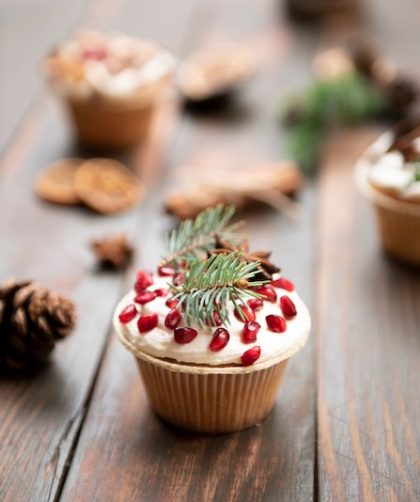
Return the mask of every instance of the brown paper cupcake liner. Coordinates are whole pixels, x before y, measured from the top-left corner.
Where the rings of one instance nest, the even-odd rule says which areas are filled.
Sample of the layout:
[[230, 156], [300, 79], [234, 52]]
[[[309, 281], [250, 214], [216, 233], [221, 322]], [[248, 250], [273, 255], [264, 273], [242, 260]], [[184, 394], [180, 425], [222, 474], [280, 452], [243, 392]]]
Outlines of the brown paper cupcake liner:
[[69, 113], [72, 120], [77, 137], [82, 144], [95, 148], [106, 149], [120, 149], [129, 147], [142, 142], [146, 137], [151, 125], [155, 108], [154, 104], [145, 104], [139, 107], [127, 107], [114, 102], [109, 102], [105, 99], [97, 99], [76, 100], [68, 98], [66, 102]]
[[139, 368], [151, 406], [158, 415], [168, 422], [180, 428], [195, 432], [216, 433], [224, 433], [236, 431], [249, 427], [263, 420], [273, 408], [278, 388], [285, 368], [287, 364], [287, 359], [268, 368], [251, 373], [237, 374], [215, 373], [189, 373], [189, 365], [178, 365], [179, 371], [161, 365], [157, 365], [143, 358], [136, 357]]
[[[264, 419], [273, 408], [280, 383], [289, 358], [304, 346], [308, 337], [308, 332], [286, 351], [272, 360], [245, 367], [237, 365], [211, 366], [179, 363], [151, 356], [138, 349], [121, 331], [117, 329], [118, 338], [135, 356], [151, 406], [158, 415], [168, 422], [178, 427], [189, 431], [211, 433], [224, 433], [242, 430], [258, 423]], [[118, 325], [115, 317], [114, 322]]]
[[373, 188], [368, 181], [367, 175], [369, 166], [368, 158], [364, 157], [358, 162], [355, 172], [355, 178], [356, 184], [362, 194], [373, 203], [375, 210], [382, 244], [385, 250], [391, 255], [405, 262], [416, 265], [420, 265], [420, 205], [398, 200], [379, 191]]

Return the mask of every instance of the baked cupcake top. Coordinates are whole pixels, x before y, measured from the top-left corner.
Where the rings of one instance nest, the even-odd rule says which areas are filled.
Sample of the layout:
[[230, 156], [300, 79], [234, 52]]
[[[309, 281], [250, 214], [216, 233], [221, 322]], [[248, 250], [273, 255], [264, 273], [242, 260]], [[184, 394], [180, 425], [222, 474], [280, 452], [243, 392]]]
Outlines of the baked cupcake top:
[[124, 342], [147, 355], [175, 362], [209, 366], [246, 366], [273, 363], [289, 357], [305, 344], [310, 330], [310, 318], [307, 308], [296, 292], [293, 283], [280, 275], [278, 268], [269, 261], [269, 254], [261, 251], [251, 253], [245, 241], [238, 241], [229, 222], [234, 209], [219, 206], [202, 212], [195, 220], [182, 223], [179, 230], [172, 232], [169, 238], [170, 256], [162, 260], [155, 272], [144, 270], [139, 271], [133, 288], [119, 303], [114, 316], [115, 329]]
[[93, 95], [100, 95], [115, 98], [130, 97], [143, 94], [155, 87], [157, 83], [170, 77], [175, 67], [175, 61], [172, 55], [152, 42], [144, 41], [118, 33], [83, 32], [70, 39], [65, 41], [49, 56], [44, 60], [44, 67], [46, 72], [56, 89], [64, 94], [76, 97], [89, 97]]
[[378, 140], [369, 151], [369, 160], [370, 164], [367, 173], [368, 181], [373, 188], [389, 196], [412, 203], [420, 204], [420, 126], [410, 128], [405, 128], [401, 131], [387, 133]]

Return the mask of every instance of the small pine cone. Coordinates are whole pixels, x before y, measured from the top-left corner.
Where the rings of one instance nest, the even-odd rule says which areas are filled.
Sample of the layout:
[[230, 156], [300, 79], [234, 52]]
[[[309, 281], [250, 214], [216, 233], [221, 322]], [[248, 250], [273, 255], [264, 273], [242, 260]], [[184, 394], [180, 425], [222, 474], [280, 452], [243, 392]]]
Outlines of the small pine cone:
[[409, 107], [414, 103], [418, 96], [418, 88], [415, 82], [411, 78], [399, 76], [394, 79], [384, 90], [390, 109], [399, 113], [404, 114]]
[[373, 74], [374, 66], [378, 58], [376, 51], [372, 47], [365, 45], [358, 45], [352, 48], [352, 57], [353, 63], [355, 67], [360, 73], [368, 78], [373, 78]]
[[132, 258], [134, 252], [134, 248], [124, 235], [118, 235], [92, 241], [91, 247], [94, 252], [98, 262], [99, 266], [106, 268], [117, 269], [121, 269], [125, 268]]
[[21, 370], [34, 366], [47, 360], [49, 355], [55, 347], [55, 343], [69, 335], [74, 327], [76, 318], [75, 306], [70, 300], [56, 293], [51, 292], [30, 281], [22, 281], [18, 282], [10, 280], [0, 287], [0, 367]]

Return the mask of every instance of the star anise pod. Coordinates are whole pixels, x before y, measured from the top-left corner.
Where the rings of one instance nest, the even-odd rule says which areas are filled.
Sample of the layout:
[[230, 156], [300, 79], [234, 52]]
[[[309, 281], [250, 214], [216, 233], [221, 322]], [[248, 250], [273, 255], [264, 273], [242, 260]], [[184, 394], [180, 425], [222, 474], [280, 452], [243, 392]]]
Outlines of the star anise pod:
[[104, 268], [119, 269], [123, 269], [130, 261], [134, 252], [134, 249], [132, 245], [124, 235], [118, 235], [92, 241], [91, 247], [95, 254], [99, 265]]
[[241, 253], [242, 259], [248, 263], [252, 263], [258, 261], [260, 262], [259, 271], [253, 278], [255, 280], [272, 280], [273, 274], [280, 272], [281, 269], [270, 261], [271, 252], [261, 250], [249, 251], [249, 244], [247, 240], [242, 241], [237, 247], [228, 242], [224, 241], [217, 236], [215, 249], [211, 250], [209, 254], [221, 254], [234, 252], [239, 250]]

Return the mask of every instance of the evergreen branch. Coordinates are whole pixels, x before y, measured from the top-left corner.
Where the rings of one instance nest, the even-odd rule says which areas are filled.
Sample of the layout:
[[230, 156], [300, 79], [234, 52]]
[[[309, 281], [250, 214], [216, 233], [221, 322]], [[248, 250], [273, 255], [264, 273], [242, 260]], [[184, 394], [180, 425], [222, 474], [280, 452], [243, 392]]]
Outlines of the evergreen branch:
[[177, 287], [173, 285], [170, 286], [174, 294], [174, 298], [179, 301], [179, 308], [184, 314], [184, 318], [187, 324], [195, 321], [200, 328], [214, 323], [216, 312], [219, 316], [223, 324], [229, 324], [228, 302], [232, 302], [242, 319], [244, 315], [238, 304], [244, 304], [247, 297], [261, 297], [251, 289], [260, 286], [268, 282], [252, 280], [254, 276], [258, 273], [259, 261], [248, 263], [243, 260], [240, 252], [235, 251], [231, 253], [213, 255], [207, 260], [196, 258], [191, 261], [181, 286]]
[[161, 264], [176, 264], [181, 260], [190, 260], [205, 253], [209, 250], [215, 247], [217, 236], [228, 242], [234, 244], [238, 244], [242, 237], [234, 232], [242, 223], [229, 224], [235, 212], [235, 206], [225, 206], [221, 204], [215, 207], [208, 208], [198, 214], [194, 220], [186, 220], [180, 223], [178, 228], [167, 234], [167, 246], [169, 255], [162, 260]]
[[329, 127], [335, 124], [346, 125], [360, 123], [366, 120], [377, 117], [386, 110], [387, 102], [383, 90], [374, 85], [356, 71], [338, 78], [322, 81], [315, 81], [300, 97], [292, 99], [289, 106], [283, 112], [284, 117], [291, 125], [288, 147], [290, 153], [296, 162], [306, 171], [312, 170], [316, 165], [322, 145]]

